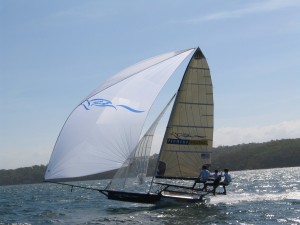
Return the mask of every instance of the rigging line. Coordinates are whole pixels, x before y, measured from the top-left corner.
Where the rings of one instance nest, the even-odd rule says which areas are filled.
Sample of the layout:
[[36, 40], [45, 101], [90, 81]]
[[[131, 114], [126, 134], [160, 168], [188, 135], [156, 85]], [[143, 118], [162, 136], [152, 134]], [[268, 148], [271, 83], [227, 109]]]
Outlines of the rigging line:
[[138, 175], [138, 174], [143, 172], [144, 159], [143, 155], [145, 150], [144, 144], [145, 146], [145, 141], [143, 138], [143, 140], [139, 142], [137, 149], [133, 157], [134, 165], [134, 170], [136, 171], [132, 171], [136, 174], [134, 175]]
[[[124, 138], [122, 139], [123, 145], [123, 146], [119, 149], [124, 151], [122, 151], [123, 155], [123, 159], [126, 161], [127, 158], [131, 156], [134, 156], [135, 152], [136, 152], [137, 148], [138, 145], [133, 146], [131, 141], [134, 136], [132, 133], [132, 130], [130, 126], [129, 132], [126, 132], [126, 128], [124, 126], [123, 128], [123, 132]], [[125, 148], [122, 147], [126, 146], [125, 147]]]
[[[111, 151], [112, 154], [116, 156], [119, 161], [120, 164], [124, 164], [124, 163], [129, 156], [130, 155], [130, 151], [127, 147], [131, 146], [129, 145], [128, 136], [123, 136], [119, 136], [118, 139], [120, 141], [116, 141], [112, 143], [111, 144], [112, 148], [116, 151]], [[125, 128], [124, 126], [123, 130], [124, 129], [123, 135], [125, 134], [126, 135]], [[124, 147], [125, 145], [125, 148]]]
[[107, 192], [105, 189], [100, 189], [88, 187], [81, 186], [77, 185], [64, 183], [60, 182], [51, 181], [47, 180], [44, 180], [44, 182], [50, 183], [63, 185], [68, 186], [70, 186], [72, 189], [70, 190], [73, 190], [73, 186], [74, 187], [84, 189], [90, 190], [97, 191], [105, 195], [106, 197], [107, 195], [106, 191]]
[[143, 170], [144, 161], [147, 153], [147, 143], [148, 139], [147, 132], [146, 133], [139, 141], [136, 148], [134, 154], [134, 158], [136, 159], [140, 159], [137, 162], [137, 172], [142, 172]]
[[148, 131], [147, 131], [143, 137], [139, 142], [137, 151], [135, 154], [136, 157], [140, 158], [140, 160], [138, 162], [137, 168], [137, 172], [141, 173], [142, 172], [146, 172], [147, 162], [147, 158], [149, 155], [149, 142], [151, 142], [152, 138], [151, 132], [152, 134], [151, 126]]
[[[162, 152], [162, 148], [166, 139], [167, 135], [167, 128], [168, 130], [167, 126], [166, 128], [163, 139], [161, 145], [158, 155], [157, 162], [156, 160], [155, 167], [151, 181], [148, 193], [150, 193], [151, 189], [153, 185], [154, 179], [156, 175], [158, 168], [159, 163]], [[153, 123], [152, 125], [153, 127], [153, 134], [155, 133], [158, 123], [160, 122], [163, 116], [166, 112], [173, 100], [175, 101], [174, 98], [176, 97], [177, 93], [175, 93], [169, 101], [162, 111]], [[152, 142], [151, 144], [150, 152], [151, 154]], [[170, 117], [169, 119], [168, 124], [170, 121]], [[156, 124], [156, 125], [153, 124], [157, 123]], [[174, 103], [173, 106], [174, 108]], [[169, 116], [171, 117], [172, 115]]]
[[[128, 147], [128, 143], [126, 143], [127, 139], [127, 137], [121, 136], [125, 134], [126, 134], [125, 129], [125, 127], [123, 127], [124, 131], [118, 138], [118, 141], [116, 141], [113, 143], [113, 147], [115, 151], [112, 152], [113, 154], [117, 156], [122, 164], [124, 163], [124, 159], [125, 159], [125, 161], [128, 156], [128, 151], [125, 150], [127, 149], [126, 146]], [[126, 149], [124, 150], [124, 145], [125, 147]]]
[[137, 150], [136, 148], [133, 158], [135, 169], [134, 167], [135, 171], [134, 170], [135, 174], [139, 174], [139, 173], [143, 172], [143, 162], [144, 158], [143, 156], [145, 149], [145, 140], [143, 137], [139, 142], [137, 146]]
[[129, 180], [128, 174], [130, 170], [132, 167], [131, 165], [134, 165], [131, 163], [133, 163], [130, 159], [130, 162], [128, 166], [126, 167], [125, 172], [124, 180], [123, 185], [123, 190], [125, 188], [128, 178]]
[[145, 139], [147, 139], [145, 145], [146, 145], [145, 148], [144, 159], [143, 158], [144, 162], [144, 167], [146, 175], [147, 175], [148, 162], [151, 150], [151, 146], [153, 139], [153, 138], [149, 136]]

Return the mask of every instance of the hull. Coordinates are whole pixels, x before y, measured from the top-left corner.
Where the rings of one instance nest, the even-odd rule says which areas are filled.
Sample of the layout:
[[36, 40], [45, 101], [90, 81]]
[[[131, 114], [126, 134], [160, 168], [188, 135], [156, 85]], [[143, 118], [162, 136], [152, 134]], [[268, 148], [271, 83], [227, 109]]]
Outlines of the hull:
[[122, 201], [140, 203], [144, 203], [153, 204], [159, 201], [161, 197], [161, 195], [160, 194], [148, 193], [150, 194], [138, 193], [127, 192], [111, 191], [107, 191], [108, 195], [107, 194], [108, 199]]
[[107, 195], [108, 199], [113, 200], [123, 201], [130, 202], [138, 203], [155, 204], [163, 202], [166, 203], [203, 203], [207, 201], [206, 197], [207, 193], [199, 194], [171, 191], [163, 191], [157, 194], [155, 193], [144, 194], [144, 193], [121, 192], [118, 191], [107, 191]]

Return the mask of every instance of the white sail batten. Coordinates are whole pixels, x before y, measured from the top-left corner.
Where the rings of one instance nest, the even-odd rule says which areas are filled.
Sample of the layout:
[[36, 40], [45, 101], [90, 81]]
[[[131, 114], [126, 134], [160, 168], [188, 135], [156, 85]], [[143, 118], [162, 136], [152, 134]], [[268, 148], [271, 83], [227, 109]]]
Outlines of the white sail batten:
[[211, 164], [211, 157], [213, 134], [213, 97], [212, 82], [208, 65], [206, 60], [199, 47], [195, 52], [186, 70], [177, 95], [167, 127], [161, 150], [157, 175], [158, 177], [187, 178], [197, 177], [199, 174], [199, 169], [204, 165]]
[[173, 52], [149, 59], [133, 66], [116, 75], [94, 91], [73, 111], [65, 123], [56, 143], [49, 162], [45, 176], [45, 180], [78, 177], [89, 175], [120, 168], [133, 151], [137, 146], [144, 122], [152, 105], [162, 88], [178, 67], [195, 49], [191, 49], [178, 52]]

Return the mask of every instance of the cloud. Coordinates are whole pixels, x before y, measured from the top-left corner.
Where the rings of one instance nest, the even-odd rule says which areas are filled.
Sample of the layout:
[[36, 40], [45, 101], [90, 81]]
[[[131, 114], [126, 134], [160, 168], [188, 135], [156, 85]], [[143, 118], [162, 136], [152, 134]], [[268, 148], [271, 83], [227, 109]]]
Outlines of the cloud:
[[214, 146], [218, 146], [222, 145], [224, 146], [228, 146], [246, 143], [257, 143], [266, 142], [272, 140], [284, 139], [293, 138], [300, 138], [300, 120], [295, 120], [293, 121], [285, 121], [277, 124], [258, 127], [250, 127], [242, 128], [234, 127], [220, 128], [215, 130], [214, 137]]
[[222, 20], [232, 18], [240, 18], [247, 15], [251, 14], [260, 13], [264, 13], [282, 10], [282, 9], [290, 7], [300, 6], [300, 1], [296, 0], [270, 0], [266, 1], [259, 1], [259, 2], [246, 5], [243, 7], [238, 9], [213, 13], [198, 17], [187, 20], [183, 22], [192, 23], [201, 22], [205, 21]]

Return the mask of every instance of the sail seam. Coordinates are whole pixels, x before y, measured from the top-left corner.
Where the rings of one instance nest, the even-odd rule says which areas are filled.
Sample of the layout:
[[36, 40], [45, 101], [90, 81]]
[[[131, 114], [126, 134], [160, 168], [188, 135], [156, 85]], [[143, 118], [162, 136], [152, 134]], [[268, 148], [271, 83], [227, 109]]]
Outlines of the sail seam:
[[176, 103], [182, 104], [186, 104], [199, 105], [207, 105], [205, 106], [209, 105], [207, 106], [213, 106], [213, 104], [203, 103], [199, 103], [185, 102], [178, 102]]
[[211, 126], [197, 126], [183, 125], [171, 125], [173, 126], [168, 126], [168, 128], [177, 127], [183, 127], [190, 128], [188, 127], [195, 128], [214, 128]]
[[209, 72], [209, 68], [205, 68], [201, 67], [203, 68], [199, 67], [200, 68], [196, 67], [189, 67], [189, 69], [193, 69], [204, 70], [208, 70]]
[[181, 150], [176, 150], [166, 149], [163, 151], [172, 152], [177, 152], [192, 153], [213, 153], [208, 151], [207, 152], [197, 151], [187, 150], [189, 151]]
[[198, 83], [184, 83], [187, 85], [191, 85], [204, 86], [212, 86], [212, 84], [208, 84], [206, 83], [202, 84]]

